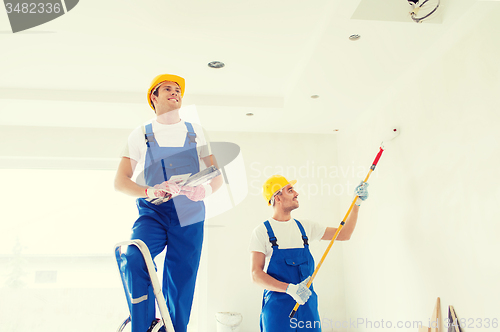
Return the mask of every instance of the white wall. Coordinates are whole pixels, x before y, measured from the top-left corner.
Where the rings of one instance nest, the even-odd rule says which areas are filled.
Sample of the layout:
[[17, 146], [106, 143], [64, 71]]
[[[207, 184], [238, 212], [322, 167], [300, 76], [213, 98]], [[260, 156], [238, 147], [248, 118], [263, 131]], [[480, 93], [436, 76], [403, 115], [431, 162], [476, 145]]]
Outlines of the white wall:
[[[13, 258], [0, 255], [0, 297], [0, 327], [3, 332], [14, 332], [35, 329], [39, 331], [65, 331], [69, 329], [73, 331], [114, 331], [128, 315], [128, 310], [124, 293], [121, 286], [117, 266], [112, 255], [104, 256], [85, 256], [65, 255], [63, 250], [58, 255], [52, 256], [43, 255], [33, 256], [20, 255]], [[6, 277], [15, 274], [24, 285], [16, 288], [5, 286]], [[53, 272], [54, 279], [37, 278], [36, 274], [41, 272]], [[20, 270], [14, 271], [13, 264], [18, 264]]]
[[[450, 44], [442, 54], [437, 54], [431, 50], [425, 59], [419, 59], [412, 71], [370, 109], [360, 116], [339, 138], [339, 152], [341, 165], [358, 164], [369, 165], [378, 150], [378, 145], [391, 125], [399, 123], [402, 135], [389, 143], [376, 171], [378, 177], [370, 180], [370, 198], [362, 207], [366, 218], [351, 241], [351, 249], [343, 251], [344, 260], [346, 308], [348, 319], [368, 319], [372, 321], [421, 321], [427, 326], [437, 297], [441, 297], [441, 309], [446, 318], [448, 305], [453, 305], [459, 317], [467, 319], [468, 331], [473, 318], [474, 331], [484, 330], [485, 318], [499, 318], [500, 272], [498, 234], [500, 230], [496, 209], [500, 200], [500, 192], [497, 168], [500, 161], [499, 107], [500, 75], [499, 64], [500, 44], [498, 34], [498, 6], [464, 32], [461, 41], [441, 41]], [[366, 324], [359, 324], [357, 331], [372, 331]], [[474, 326], [482, 321], [483, 329]]]
[[[346, 187], [339, 184], [340, 173], [337, 168], [336, 135], [325, 135], [213, 132], [209, 134], [212, 141], [229, 141], [240, 145], [245, 164], [249, 189], [248, 195], [243, 202], [231, 210], [210, 220], [210, 224], [224, 225], [224, 227], [211, 227], [206, 229], [205, 246], [208, 262], [207, 331], [215, 331], [215, 322], [213, 318], [216, 312], [239, 312], [243, 314], [242, 331], [259, 331], [259, 317], [263, 290], [251, 282], [250, 273], [250, 257], [248, 246], [252, 230], [260, 223], [272, 216], [272, 208], [268, 207], [261, 193], [261, 186], [268, 177], [277, 173], [283, 174], [290, 179], [298, 179], [296, 186], [299, 193], [300, 208], [291, 215], [298, 219], [303, 218], [311, 219], [335, 227], [340, 223], [342, 217], [339, 212], [339, 197], [346, 196], [351, 198], [353, 185], [348, 195]], [[330, 320], [344, 319], [344, 298], [341, 253], [345, 243], [338, 242], [334, 246], [322, 267], [315, 280], [315, 289], [319, 293], [321, 318]], [[312, 244], [313, 254], [318, 263], [328, 243], [317, 243]]]

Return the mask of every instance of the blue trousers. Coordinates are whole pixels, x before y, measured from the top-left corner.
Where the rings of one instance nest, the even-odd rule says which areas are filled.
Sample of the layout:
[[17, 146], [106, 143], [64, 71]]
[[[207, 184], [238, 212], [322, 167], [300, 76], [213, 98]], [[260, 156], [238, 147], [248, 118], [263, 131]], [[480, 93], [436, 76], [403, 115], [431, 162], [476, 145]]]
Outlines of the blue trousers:
[[[140, 215], [132, 229], [132, 239], [141, 239], [148, 247], [153, 259], [167, 247], [163, 276], [163, 290], [174, 328], [176, 332], [186, 332], [190, 314], [201, 253], [203, 238], [204, 222], [198, 222], [181, 228], [173, 202], [170, 201], [162, 204], [160, 209], [150, 208], [152, 204], [140, 199], [138, 205]], [[151, 283], [143, 257], [139, 249], [134, 246], [128, 247], [124, 264], [125, 276], [130, 293], [132, 302], [129, 306], [131, 311], [132, 332], [146, 332], [151, 323], [155, 318], [155, 300]]]

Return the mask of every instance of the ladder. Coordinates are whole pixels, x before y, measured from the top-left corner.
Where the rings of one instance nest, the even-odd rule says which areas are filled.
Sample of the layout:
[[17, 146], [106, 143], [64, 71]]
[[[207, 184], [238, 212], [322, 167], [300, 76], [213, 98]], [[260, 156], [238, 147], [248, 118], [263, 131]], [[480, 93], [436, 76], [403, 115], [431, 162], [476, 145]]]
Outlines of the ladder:
[[[131, 302], [131, 296], [125, 278], [124, 274], [121, 269], [122, 257], [123, 252], [121, 247], [126, 247], [133, 245], [139, 249], [144, 259], [151, 281], [154, 293], [161, 317], [160, 322], [155, 325], [151, 332], [158, 332], [161, 327], [165, 326], [167, 332], [175, 332], [166, 303], [156, 272], [155, 266], [148, 248], [144, 242], [140, 240], [130, 240], [117, 243], [115, 246], [115, 257], [117, 262], [120, 275], [125, 292], [129, 305], [129, 311], [131, 312], [130, 304]], [[129, 315], [117, 329], [117, 332], [122, 332], [125, 327], [131, 320]]]

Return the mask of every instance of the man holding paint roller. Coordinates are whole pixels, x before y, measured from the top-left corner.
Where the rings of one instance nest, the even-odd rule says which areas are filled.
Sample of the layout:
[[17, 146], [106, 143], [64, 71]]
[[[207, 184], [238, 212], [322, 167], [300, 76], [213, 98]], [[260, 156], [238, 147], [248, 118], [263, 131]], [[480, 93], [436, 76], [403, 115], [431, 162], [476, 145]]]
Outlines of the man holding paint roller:
[[[155, 77], [148, 90], [147, 95], [149, 104], [156, 114], [155, 119], [133, 131], [129, 137], [127, 149], [123, 156], [115, 178], [115, 188], [119, 191], [137, 197], [139, 216], [132, 229], [131, 240], [140, 239], [147, 245], [153, 259], [167, 246], [163, 277], [163, 292], [167, 300], [167, 306], [176, 332], [186, 332], [189, 319], [202, 247], [205, 210], [203, 199], [220, 188], [223, 180], [220, 175], [212, 179], [210, 183], [192, 187], [182, 186], [175, 178], [189, 173], [194, 174], [199, 172], [202, 164], [208, 167], [216, 163], [210, 152], [202, 127], [181, 120], [179, 113], [185, 88], [185, 79], [175, 75], [166, 74]], [[127, 287], [130, 293], [127, 297], [131, 314], [132, 332], [149, 332], [156, 322], [155, 315], [155, 299], [144, 261], [139, 249], [134, 246], [129, 246], [121, 267], [125, 272]], [[144, 165], [144, 186], [132, 180], [135, 167]], [[175, 197], [169, 200], [163, 199], [170, 195]], [[160, 199], [161, 204], [152, 204]]]
[[[297, 181], [289, 181], [281, 175], [273, 175], [263, 184], [263, 194], [269, 205], [273, 206], [274, 213], [272, 218], [255, 228], [252, 235], [250, 246], [253, 281], [265, 289], [260, 320], [260, 327], [262, 332], [272, 332], [295, 331], [303, 329], [309, 331], [321, 331], [321, 327], [318, 307], [317, 296], [312, 286], [308, 288], [307, 283], [315, 268], [314, 260], [309, 250], [309, 240], [331, 240], [336, 233], [337, 228], [323, 226], [317, 223], [305, 220], [299, 221], [291, 218], [291, 212], [299, 207], [298, 195], [293, 186]], [[342, 229], [337, 236], [337, 240], [342, 241], [348, 240], [355, 229], [360, 203], [368, 197], [367, 187], [368, 183], [362, 182], [354, 191], [358, 197], [354, 206]], [[297, 303], [302, 304], [294, 319], [289, 318], [290, 309]]]

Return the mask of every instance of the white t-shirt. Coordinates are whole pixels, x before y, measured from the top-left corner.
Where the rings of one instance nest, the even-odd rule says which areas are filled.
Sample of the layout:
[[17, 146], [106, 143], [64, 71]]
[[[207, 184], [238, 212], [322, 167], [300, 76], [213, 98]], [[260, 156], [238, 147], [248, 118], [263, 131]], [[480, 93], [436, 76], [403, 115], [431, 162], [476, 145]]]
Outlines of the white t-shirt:
[[[156, 141], [160, 147], [180, 147], [184, 146], [187, 132], [187, 128], [184, 121], [170, 125], [161, 124], [155, 119], [150, 121], [149, 121], [133, 130], [131, 134], [129, 135], [127, 145], [122, 154], [123, 157], [127, 157], [138, 162], [137, 167], [134, 173], [140, 173], [144, 169], [145, 157], [147, 151], [147, 147], [145, 139], [145, 125], [152, 122], [152, 128]], [[191, 123], [196, 136], [197, 149], [200, 165], [200, 171], [206, 167], [201, 159], [210, 155], [211, 153], [207, 137], [203, 129], [199, 124]]]
[[[270, 217], [269, 222], [277, 239], [277, 243], [280, 249], [303, 248], [303, 242], [300, 230], [293, 218], [287, 221], [277, 221], [271, 218]], [[262, 223], [255, 228], [252, 234], [249, 249], [250, 251], [263, 252], [266, 256], [266, 266], [272, 254], [272, 244], [270, 243], [268, 234], [264, 223]], [[307, 220], [299, 220], [303, 227], [308, 238], [308, 242], [319, 240], [323, 237], [327, 227], [315, 222]]]

